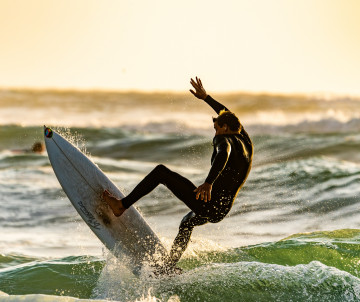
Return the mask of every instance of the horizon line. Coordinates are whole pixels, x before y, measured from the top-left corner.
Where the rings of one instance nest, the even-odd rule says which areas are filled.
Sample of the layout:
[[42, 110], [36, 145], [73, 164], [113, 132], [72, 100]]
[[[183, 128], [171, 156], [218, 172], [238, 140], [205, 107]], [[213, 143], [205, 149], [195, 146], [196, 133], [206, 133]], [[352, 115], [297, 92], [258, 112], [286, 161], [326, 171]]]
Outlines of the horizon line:
[[[39, 92], [43, 91], [66, 92], [74, 92], [83, 93], [87, 92], [100, 93], [128, 93], [151, 94], [159, 93], [160, 94], [170, 93], [175, 94], [181, 94], [190, 93], [190, 90], [170, 89], [151, 89], [129, 88], [126, 89], [122, 88], [98, 87], [73, 87], [69, 86], [67, 87], [45, 86], [41, 87], [39, 86], [0, 86], [0, 91], [10, 90], [15, 91], [34, 91]], [[258, 90], [213, 90], [208, 94], [223, 94], [227, 95], [236, 94], [261, 95], [288, 96], [325, 96], [348, 97], [360, 98], [360, 93], [345, 92], [323, 91], [320, 90], [316, 91], [300, 91]]]

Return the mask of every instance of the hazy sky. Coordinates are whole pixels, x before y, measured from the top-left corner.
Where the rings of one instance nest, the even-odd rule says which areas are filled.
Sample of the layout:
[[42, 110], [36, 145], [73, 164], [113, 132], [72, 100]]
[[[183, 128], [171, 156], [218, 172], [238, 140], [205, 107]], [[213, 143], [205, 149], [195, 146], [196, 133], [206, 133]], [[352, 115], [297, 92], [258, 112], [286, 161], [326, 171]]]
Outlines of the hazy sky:
[[323, 92], [332, 92], [360, 95], [360, 0], [198, 0], [0, 0], [0, 87], [43, 87], [93, 89], [188, 90], [189, 78], [197, 75], [201, 77], [208, 90], [215, 91]]

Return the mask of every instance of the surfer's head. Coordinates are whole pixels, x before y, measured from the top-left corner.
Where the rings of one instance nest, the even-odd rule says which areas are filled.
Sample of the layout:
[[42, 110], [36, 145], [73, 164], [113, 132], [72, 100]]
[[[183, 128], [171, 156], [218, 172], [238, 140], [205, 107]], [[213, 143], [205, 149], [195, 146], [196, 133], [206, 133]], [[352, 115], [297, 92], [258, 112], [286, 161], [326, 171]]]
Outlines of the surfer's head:
[[44, 151], [45, 149], [44, 144], [41, 142], [35, 142], [32, 147], [31, 150], [32, 152], [36, 153], [40, 153]]
[[229, 134], [238, 133], [241, 131], [242, 127], [240, 122], [237, 116], [233, 113], [229, 111], [222, 110], [219, 115], [218, 117], [214, 118], [213, 117], [214, 127], [216, 131], [216, 135], [221, 134]]

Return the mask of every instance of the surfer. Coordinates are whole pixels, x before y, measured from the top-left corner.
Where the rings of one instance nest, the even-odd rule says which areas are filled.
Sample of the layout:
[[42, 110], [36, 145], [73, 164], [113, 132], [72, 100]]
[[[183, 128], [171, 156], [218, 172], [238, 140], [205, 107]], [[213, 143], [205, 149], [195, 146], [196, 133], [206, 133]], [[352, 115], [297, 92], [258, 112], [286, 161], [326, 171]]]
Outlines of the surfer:
[[215, 134], [213, 141], [213, 153], [211, 159], [211, 167], [205, 182], [197, 187], [189, 180], [163, 165], [159, 165], [146, 176], [134, 189], [129, 195], [120, 200], [111, 195], [106, 189], [103, 193], [103, 198], [112, 210], [115, 216], [121, 216], [124, 211], [141, 198], [149, 193], [160, 184], [165, 185], [173, 194], [187, 205], [191, 210], [181, 221], [178, 233], [171, 248], [170, 257], [166, 263], [167, 267], [174, 268], [188, 245], [193, 228], [210, 222], [216, 223], [222, 220], [230, 210], [235, 199], [240, 189], [245, 182], [251, 168], [253, 153], [253, 145], [249, 136], [242, 126], [237, 116], [207, 94], [200, 79], [196, 77], [196, 80], [191, 79], [190, 83], [195, 90], [189, 90], [197, 98], [203, 100], [214, 109], [218, 116], [213, 119]]
[[40, 153], [44, 152], [45, 148], [44, 144], [41, 142], [35, 142], [32, 147], [31, 150], [31, 152], [36, 153]]
[[15, 149], [11, 150], [12, 152], [17, 153], [35, 153], [40, 154], [44, 152], [45, 151], [45, 147], [44, 143], [40, 142], [36, 142], [32, 145], [31, 149]]

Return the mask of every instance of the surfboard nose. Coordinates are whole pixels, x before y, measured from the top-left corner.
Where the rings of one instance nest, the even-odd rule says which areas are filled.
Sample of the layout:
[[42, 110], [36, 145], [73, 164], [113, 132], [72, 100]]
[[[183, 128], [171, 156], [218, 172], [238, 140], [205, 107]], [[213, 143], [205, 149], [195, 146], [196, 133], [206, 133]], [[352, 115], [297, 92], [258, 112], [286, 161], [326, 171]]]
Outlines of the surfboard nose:
[[47, 128], [44, 124], [44, 133], [45, 137], [50, 138], [52, 137], [53, 133], [52, 129], [48, 127]]

